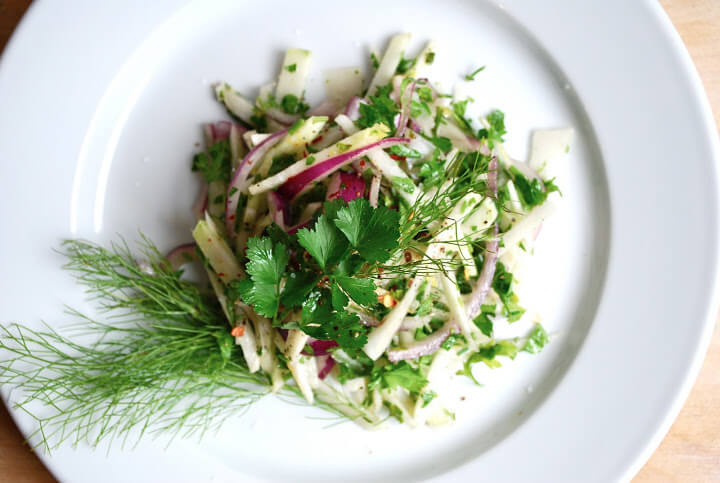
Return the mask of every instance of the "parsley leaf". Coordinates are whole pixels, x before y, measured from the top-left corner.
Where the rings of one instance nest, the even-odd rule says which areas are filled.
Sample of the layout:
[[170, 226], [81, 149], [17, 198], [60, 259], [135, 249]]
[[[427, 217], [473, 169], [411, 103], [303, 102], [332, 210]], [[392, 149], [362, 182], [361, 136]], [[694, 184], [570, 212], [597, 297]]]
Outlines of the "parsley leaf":
[[369, 104], [361, 103], [359, 106], [360, 117], [355, 121], [356, 126], [362, 129], [371, 127], [378, 123], [385, 123], [390, 129], [392, 134], [395, 130], [394, 118], [399, 112], [399, 108], [395, 102], [389, 96], [392, 90], [392, 84], [387, 85], [377, 88], [375, 95], [369, 97]]
[[496, 271], [493, 278], [492, 287], [503, 303], [503, 314], [507, 316], [509, 322], [513, 322], [519, 320], [526, 310], [518, 305], [518, 299], [512, 289], [513, 276], [511, 272], [506, 271], [504, 264], [498, 262], [496, 266]]
[[488, 139], [488, 145], [491, 149], [494, 145], [494, 142], [503, 142], [502, 136], [506, 134], [506, 130], [504, 122], [504, 113], [498, 110], [494, 110], [486, 117], [489, 127], [487, 128], [480, 129], [477, 134], [478, 139]]
[[297, 232], [298, 240], [301, 246], [307, 250], [320, 265], [324, 269], [337, 264], [346, 252], [348, 248], [347, 240], [334, 224], [330, 222], [327, 215], [320, 216], [312, 230], [304, 228]]
[[353, 301], [360, 305], [367, 306], [371, 306], [377, 303], [377, 297], [375, 292], [376, 288], [375, 282], [370, 279], [365, 279], [357, 278], [341, 275], [335, 275], [334, 279]]
[[533, 354], [540, 352], [549, 341], [548, 335], [547, 333], [541, 324], [537, 324], [531, 333], [527, 341], [522, 350]]
[[[510, 173], [520, 198], [521, 203], [525, 209], [531, 208], [539, 205], [545, 202], [549, 193], [558, 190], [556, 185], [550, 181], [543, 191], [543, 185], [538, 179], [534, 178], [530, 180], [526, 177], [515, 167], [510, 167]], [[549, 184], [550, 189], [547, 188]]]
[[423, 376], [419, 369], [416, 369], [404, 361], [394, 364], [390, 364], [380, 367], [374, 366], [367, 389], [370, 391], [376, 388], [390, 388], [403, 387], [412, 393], [418, 393], [428, 384], [428, 380]]
[[210, 146], [206, 152], [198, 153], [193, 157], [192, 170], [201, 172], [207, 182], [210, 183], [216, 181], [229, 181], [231, 173], [231, 154], [229, 141], [227, 139], [215, 143]]
[[388, 260], [392, 251], [398, 246], [399, 230], [399, 214], [383, 206], [372, 208], [366, 199], [361, 198], [351, 201], [348, 205], [337, 212], [337, 219], [334, 223], [342, 232], [363, 258], [369, 262], [384, 262]]
[[302, 306], [300, 326], [303, 331], [312, 337], [323, 340], [336, 340], [342, 349], [349, 353], [360, 350], [367, 341], [367, 328], [360, 321], [358, 316], [342, 310], [333, 310], [332, 295], [328, 289], [317, 289], [312, 291]]
[[433, 93], [431, 88], [429, 87], [418, 87], [416, 91], [420, 100], [429, 103], [433, 101]]
[[292, 94], [286, 94], [282, 99], [280, 104], [284, 112], [288, 114], [300, 114], [306, 112], [309, 108], [309, 106], [301, 101], [296, 95]]
[[450, 139], [446, 137], [432, 137], [421, 134], [422, 137], [429, 141], [438, 148], [444, 153], [447, 154], [452, 148], [452, 143]]
[[421, 158], [421, 153], [414, 149], [401, 144], [397, 144], [390, 147], [389, 149], [390, 153], [407, 158]]
[[319, 279], [318, 275], [312, 272], [293, 272], [287, 276], [285, 285], [280, 299], [283, 305], [287, 307], [291, 307], [300, 306], [307, 296], [316, 285]]
[[422, 164], [420, 170], [419, 174], [424, 187], [426, 191], [430, 188], [442, 185], [446, 178], [444, 163], [437, 161], [430, 161]]
[[279, 305], [279, 298], [280, 282], [285, 272], [286, 267], [289, 260], [288, 250], [283, 244], [273, 244], [269, 238], [249, 238], [246, 255], [249, 261], [246, 265], [246, 270], [253, 285], [251, 285], [245, 281], [238, 287], [242, 294], [242, 299], [248, 304], [253, 306], [258, 314], [271, 318], [276, 316]]
[[410, 59], [401, 58], [401, 59], [396, 69], [396, 74], [405, 74], [414, 66], [416, 62], [416, 58], [408, 58]]

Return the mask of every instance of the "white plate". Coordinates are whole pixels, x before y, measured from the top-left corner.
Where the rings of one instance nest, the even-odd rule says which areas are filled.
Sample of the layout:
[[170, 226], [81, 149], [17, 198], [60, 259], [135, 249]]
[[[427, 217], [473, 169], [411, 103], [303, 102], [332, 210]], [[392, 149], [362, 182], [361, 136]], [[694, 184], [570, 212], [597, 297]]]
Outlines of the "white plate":
[[[451, 74], [462, 75], [478, 65], [489, 65], [480, 76], [485, 96], [477, 101], [506, 111], [511, 152], [523, 158], [531, 129], [572, 125], [578, 133], [561, 180], [564, 208], [543, 234], [526, 291], [556, 337], [541, 355], [524, 357], [487, 376], [485, 389], [458, 382], [462, 396], [455, 425], [437, 430], [396, 428], [370, 433], [348, 424], [329, 428], [316, 411], [269, 399], [199, 443], [194, 440], [144, 441], [136, 449], [65, 447], [42, 459], [61, 481], [247, 481], [251, 480], [376, 481], [382, 480], [607, 481], [629, 478], [636, 472], [666, 432], [686, 396], [702, 360], [713, 323], [718, 266], [718, 149], [716, 132], [698, 77], [676, 33], [656, 2], [505, 1], [502, 6], [478, 1], [426, 2], [367, 1], [353, 6], [344, 2], [162, 2], [49, 2], [33, 6], [5, 51], [0, 68], [0, 183], [3, 195], [0, 217], [4, 224], [0, 247], [2, 318], [36, 326], [41, 319], [61, 326], [63, 302], [86, 309], [80, 290], [59, 267], [61, 258], [51, 251], [62, 237], [86, 237], [106, 243], [118, 233], [133, 238], [139, 228], [164, 247], [189, 238], [190, 208], [197, 182], [187, 169], [203, 123], [225, 115], [212, 98], [209, 83], [224, 79], [245, 90], [274, 78], [282, 50], [293, 45], [309, 48], [314, 52], [315, 86], [310, 99], [318, 99], [321, 70], [366, 62], [368, 45], [381, 45], [392, 32], [415, 32], [417, 49], [429, 37], [445, 43], [455, 63]], [[13, 415], [26, 435], [34, 428], [30, 419], [14, 410]]]

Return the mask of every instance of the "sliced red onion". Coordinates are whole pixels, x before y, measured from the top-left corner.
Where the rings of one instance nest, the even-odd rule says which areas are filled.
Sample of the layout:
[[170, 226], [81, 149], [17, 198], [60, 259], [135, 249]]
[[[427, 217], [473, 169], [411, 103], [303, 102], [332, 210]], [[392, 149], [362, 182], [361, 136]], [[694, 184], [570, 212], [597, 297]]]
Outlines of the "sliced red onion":
[[204, 126], [204, 131], [207, 145], [211, 145], [219, 141], [225, 140], [229, 137], [231, 129], [233, 124], [227, 121], [221, 121], [214, 123], [209, 123]]
[[359, 107], [361, 103], [364, 103], [361, 98], [357, 96], [353, 96], [349, 101], [344, 111], [344, 114], [354, 121], [359, 118]]
[[347, 202], [349, 202], [364, 196], [366, 186], [363, 178], [355, 174], [342, 172], [338, 172], [333, 175], [328, 187], [326, 200], [331, 200], [341, 198]]
[[289, 206], [286, 200], [278, 193], [270, 191], [267, 196], [269, 212], [274, 223], [281, 227], [284, 230], [286, 230], [286, 221], [289, 221]]
[[204, 213], [207, 209], [208, 205], [208, 196], [209, 186], [207, 183], [203, 183], [201, 190], [192, 208], [192, 212], [196, 220], [200, 220], [204, 218]]
[[314, 183], [323, 179], [344, 166], [361, 157], [371, 150], [379, 147], [384, 149], [394, 145], [408, 143], [410, 139], [404, 138], [386, 138], [358, 149], [346, 152], [316, 164], [304, 171], [286, 181], [278, 190], [286, 198], [292, 200], [301, 194]]
[[287, 128], [272, 134], [253, 148], [243, 159], [234, 173], [226, 193], [225, 210], [225, 222], [228, 233], [231, 239], [235, 237], [235, 225], [239, 200], [242, 193], [246, 191], [249, 184], [248, 177], [253, 168], [265, 155], [274, 145], [278, 143], [287, 132]]
[[381, 181], [381, 177], [377, 174], [372, 177], [369, 192], [369, 202], [372, 207], [376, 208], [378, 204], [379, 192]]
[[171, 250], [165, 257], [169, 263], [170, 266], [174, 271], [179, 269], [182, 265], [199, 259], [196, 248], [198, 246], [193, 242], [180, 245]]
[[318, 371], [318, 376], [321, 380], [328, 376], [332, 369], [336, 366], [336, 362], [333, 358], [329, 356], [325, 356], [324, 366]]
[[312, 354], [303, 351], [303, 354], [307, 355], [324, 356], [329, 354], [328, 350], [338, 346], [337, 342], [333, 340], [322, 340], [310, 338], [307, 343], [312, 349]]
[[[493, 238], [489, 240], [485, 243], [485, 251], [483, 265], [482, 269], [475, 286], [471, 294], [469, 303], [467, 305], [467, 315], [472, 320], [480, 311], [483, 303], [491, 287], [496, 267], [499, 246], [499, 242], [497, 238], [498, 232], [498, 224], [495, 223], [493, 229]], [[490, 163], [487, 178], [487, 183], [493, 195], [497, 197], [497, 176], [498, 166], [497, 157], [492, 157]]]
[[440, 349], [444, 341], [448, 338], [450, 334], [458, 331], [457, 324], [453, 318], [445, 323], [442, 327], [424, 339], [415, 342], [405, 349], [395, 349], [388, 351], [388, 360], [391, 362], [397, 362], [403, 360], [409, 360], [416, 359], [423, 356], [431, 354]]
[[416, 85], [416, 81], [412, 81], [404, 90], [401, 95], [401, 106], [400, 117], [398, 121], [397, 128], [397, 136], [403, 136], [405, 132], [410, 114], [410, 109], [412, 98]]

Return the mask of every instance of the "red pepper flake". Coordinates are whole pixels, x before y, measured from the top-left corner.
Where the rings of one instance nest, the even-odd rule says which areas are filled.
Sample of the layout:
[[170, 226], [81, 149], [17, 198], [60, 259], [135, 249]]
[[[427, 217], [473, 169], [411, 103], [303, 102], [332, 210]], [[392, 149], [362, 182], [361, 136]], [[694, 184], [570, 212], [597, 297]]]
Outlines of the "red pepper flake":
[[388, 155], [393, 159], [399, 161], [405, 161], [406, 159], [404, 156], [400, 156], [393, 154]]
[[234, 337], [242, 337], [244, 334], [245, 329], [241, 326], [237, 326], [232, 329], [231, 334]]
[[223, 272], [218, 272], [218, 277], [222, 278], [226, 276], [227, 275]]
[[208, 242], [211, 243], [212, 241], [212, 239], [210, 238], [208, 238]]
[[360, 168], [364, 169], [366, 165], [366, 162], [364, 160], [360, 160], [359, 164]]
[[412, 254], [409, 252], [411, 251], [405, 251], [404, 254], [404, 258], [406, 262], [410, 262], [412, 259]]
[[231, 214], [228, 218], [230, 219], [228, 220], [235, 220], [236, 216], [235, 214]]
[[316, 137], [314, 141], [312, 141], [316, 143], [319, 142], [323, 139], [323, 136], [321, 135], [317, 137]]
[[381, 267], [378, 267], [377, 269], [378, 273], [383, 273], [384, 271], [385, 270]]

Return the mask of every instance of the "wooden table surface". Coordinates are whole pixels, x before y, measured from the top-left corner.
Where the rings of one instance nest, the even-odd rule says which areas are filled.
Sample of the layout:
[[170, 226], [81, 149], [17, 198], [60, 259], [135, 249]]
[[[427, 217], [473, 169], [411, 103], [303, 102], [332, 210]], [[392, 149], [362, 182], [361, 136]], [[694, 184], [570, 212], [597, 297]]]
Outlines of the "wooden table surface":
[[[634, 480], [638, 483], [665, 481], [680, 482], [701, 482], [720, 481], [720, 332], [716, 332], [698, 379], [684, 407], [663, 442]], [[716, 121], [720, 126], [720, 0], [660, 0], [681, 35], [699, 71], [714, 111]], [[10, 418], [4, 406], [0, 403], [0, 482], [35, 483], [55, 481], [36, 456], [23, 443], [23, 439]], [[29, 0], [0, 0], [0, 52], [29, 4]]]

